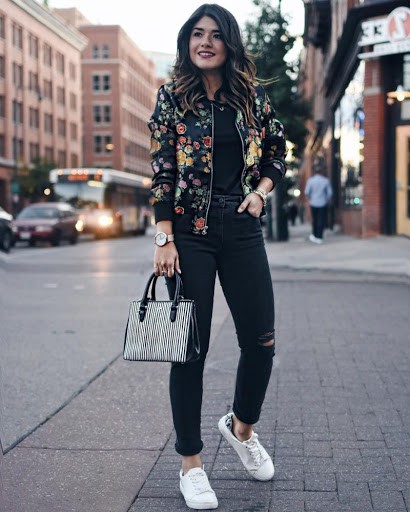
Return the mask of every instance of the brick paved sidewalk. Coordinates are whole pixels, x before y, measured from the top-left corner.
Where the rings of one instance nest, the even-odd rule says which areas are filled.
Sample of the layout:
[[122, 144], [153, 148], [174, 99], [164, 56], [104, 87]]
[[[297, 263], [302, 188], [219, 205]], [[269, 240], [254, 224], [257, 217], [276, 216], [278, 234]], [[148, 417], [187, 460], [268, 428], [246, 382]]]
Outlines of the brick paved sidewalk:
[[[410, 382], [410, 357], [408, 328], [409, 288], [401, 284], [321, 281], [300, 279], [300, 274], [294, 279], [275, 283], [278, 334], [276, 363], [261, 419], [256, 429], [263, 444], [274, 457], [276, 472], [273, 482], [264, 483], [251, 480], [243, 469], [234, 452], [221, 437], [217, 429], [217, 420], [230, 408], [238, 354], [231, 320], [226, 321], [210, 353], [206, 369], [203, 428], [204, 449], [203, 459], [212, 484], [218, 496], [221, 511], [265, 512], [368, 512], [402, 512], [410, 510], [410, 411], [409, 404]], [[179, 457], [174, 453], [172, 435], [131, 508], [130, 512], [188, 511], [178, 490]]]

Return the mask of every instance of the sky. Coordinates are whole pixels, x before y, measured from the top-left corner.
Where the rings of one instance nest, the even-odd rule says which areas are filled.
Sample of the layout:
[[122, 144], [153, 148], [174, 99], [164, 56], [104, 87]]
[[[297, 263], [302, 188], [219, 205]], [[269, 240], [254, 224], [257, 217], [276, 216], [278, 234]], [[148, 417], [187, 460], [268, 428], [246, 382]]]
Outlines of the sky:
[[[112, 1], [104, 0], [49, 0], [49, 7], [56, 8], [76, 7], [93, 23], [121, 25], [138, 46], [143, 50], [170, 53], [175, 53], [177, 35], [180, 28], [198, 6], [202, 5], [207, 0], [189, 0], [178, 2], [167, 0], [135, 1], [131, 0], [116, 0]], [[282, 0], [282, 12], [289, 16], [291, 34], [296, 35], [303, 34], [304, 14], [303, 0]], [[217, 3], [231, 11], [236, 18], [241, 28], [255, 11], [255, 7], [251, 0], [218, 0]]]

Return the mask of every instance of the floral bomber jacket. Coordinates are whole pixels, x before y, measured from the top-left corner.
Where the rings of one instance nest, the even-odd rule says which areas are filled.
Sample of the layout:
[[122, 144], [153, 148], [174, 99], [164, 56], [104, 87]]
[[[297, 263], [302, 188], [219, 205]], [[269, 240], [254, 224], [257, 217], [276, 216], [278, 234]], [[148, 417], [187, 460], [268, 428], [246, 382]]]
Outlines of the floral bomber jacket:
[[[154, 112], [148, 123], [151, 134], [151, 155], [154, 174], [152, 182], [152, 192], [156, 221], [173, 220], [175, 215], [192, 214], [192, 233], [205, 235], [208, 229], [207, 222], [212, 190], [213, 136], [213, 104], [205, 100], [197, 104], [200, 118], [190, 111], [183, 111], [174, 90], [173, 84], [169, 83], [160, 87]], [[241, 112], [237, 112], [236, 125], [242, 141], [244, 164], [241, 180], [243, 191], [245, 196], [254, 190], [262, 177], [267, 176], [276, 184], [286, 173], [286, 143], [283, 125], [275, 117], [275, 113], [262, 86], [256, 85], [255, 89], [254, 112], [258, 124], [252, 127], [247, 125]]]

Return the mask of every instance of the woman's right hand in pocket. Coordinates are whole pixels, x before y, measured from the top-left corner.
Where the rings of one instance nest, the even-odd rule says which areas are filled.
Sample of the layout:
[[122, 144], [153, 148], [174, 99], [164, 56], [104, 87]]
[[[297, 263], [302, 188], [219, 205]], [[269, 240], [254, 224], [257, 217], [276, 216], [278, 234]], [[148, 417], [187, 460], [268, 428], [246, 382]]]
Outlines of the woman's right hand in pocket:
[[154, 271], [155, 275], [159, 276], [164, 275], [168, 277], [173, 277], [175, 271], [180, 274], [181, 272], [178, 252], [174, 242], [169, 242], [164, 246], [160, 247], [156, 245], [154, 256]]

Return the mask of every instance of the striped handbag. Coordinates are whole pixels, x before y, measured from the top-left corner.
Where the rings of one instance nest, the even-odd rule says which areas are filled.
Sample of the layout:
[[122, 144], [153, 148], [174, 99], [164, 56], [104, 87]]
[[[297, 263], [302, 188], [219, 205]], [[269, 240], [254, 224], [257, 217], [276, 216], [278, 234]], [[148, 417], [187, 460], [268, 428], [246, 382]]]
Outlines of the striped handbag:
[[175, 272], [175, 291], [173, 300], [155, 300], [155, 286], [158, 278], [154, 273], [150, 276], [141, 300], [131, 302], [129, 312], [125, 335], [123, 354], [124, 360], [137, 361], [153, 361], [186, 363], [199, 359], [199, 340], [194, 301], [183, 298], [183, 287], [181, 277]]

